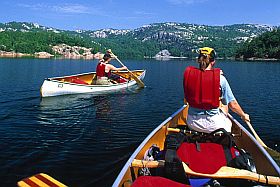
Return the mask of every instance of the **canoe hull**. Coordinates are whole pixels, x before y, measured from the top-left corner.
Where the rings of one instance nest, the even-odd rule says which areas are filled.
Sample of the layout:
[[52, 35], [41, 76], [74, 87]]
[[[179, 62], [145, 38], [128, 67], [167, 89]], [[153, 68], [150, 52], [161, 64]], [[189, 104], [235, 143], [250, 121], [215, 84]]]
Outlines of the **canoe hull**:
[[[186, 121], [185, 117], [187, 114], [188, 107], [185, 105], [163, 122], [155, 129], [150, 133], [134, 152], [128, 160], [117, 177], [113, 185], [114, 187], [121, 186], [130, 186], [133, 178], [131, 174], [132, 167], [131, 166], [134, 159], [142, 160], [144, 156], [146, 150], [150, 148], [154, 144], [160, 147], [161, 151], [163, 149], [165, 137], [168, 133], [168, 127], [176, 127], [179, 125], [186, 125], [185, 121]], [[252, 156], [255, 162], [258, 173], [265, 175], [275, 176], [280, 177], [280, 171], [279, 167], [266, 151], [254, 138], [241, 124], [229, 115], [229, 116], [233, 123], [232, 133], [236, 134], [235, 139], [236, 143], [239, 147], [244, 149], [248, 151]], [[134, 173], [138, 173], [138, 168], [133, 168]]]
[[[42, 85], [40, 90], [42, 98], [43, 97], [47, 97], [63, 95], [75, 94], [88, 93], [98, 94], [106, 92], [122, 90], [137, 84], [137, 82], [136, 81], [132, 79], [124, 83], [106, 85], [102, 85], [80, 84], [62, 81], [62, 80], [66, 79], [70, 77], [85, 77], [87, 80], [89, 76], [93, 77], [95, 74], [95, 72], [92, 73], [82, 74], [77, 75], [73, 75], [65, 77], [61, 77], [45, 79]], [[142, 80], [144, 79], [146, 70], [138, 70], [139, 75], [138, 78]]]

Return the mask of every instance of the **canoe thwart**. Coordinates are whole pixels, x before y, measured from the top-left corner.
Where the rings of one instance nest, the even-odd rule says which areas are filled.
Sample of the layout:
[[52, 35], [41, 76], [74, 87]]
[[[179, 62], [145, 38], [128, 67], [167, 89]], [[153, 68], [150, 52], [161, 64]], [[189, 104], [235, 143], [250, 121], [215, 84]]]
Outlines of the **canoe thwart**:
[[[181, 132], [187, 135], [203, 135], [208, 133], [204, 133], [190, 130], [183, 129], [177, 128], [167, 128], [168, 133], [169, 132], [173, 132], [177, 133]], [[215, 136], [222, 136], [223, 133], [222, 132], [218, 132], [213, 135]], [[232, 134], [232, 136], [240, 136], [240, 134]]]

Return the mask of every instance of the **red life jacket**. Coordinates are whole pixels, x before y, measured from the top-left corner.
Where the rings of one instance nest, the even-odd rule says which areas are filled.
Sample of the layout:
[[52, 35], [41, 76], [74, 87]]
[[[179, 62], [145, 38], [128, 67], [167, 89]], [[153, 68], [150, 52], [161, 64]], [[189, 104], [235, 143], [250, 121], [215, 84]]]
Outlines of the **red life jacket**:
[[109, 77], [110, 75], [110, 70], [107, 74], [105, 71], [106, 64], [102, 62], [99, 62], [96, 68], [96, 76], [101, 77]]
[[157, 186], [162, 187], [171, 187], [169, 186], [176, 187], [190, 187], [190, 185], [179, 183], [163, 177], [157, 176], [140, 176], [133, 182], [132, 187], [153, 187]]
[[190, 66], [188, 67], [187, 67], [184, 73], [184, 79], [183, 83], [184, 89], [184, 94], [185, 98], [191, 107], [208, 110], [212, 109], [217, 108], [219, 107], [220, 87], [220, 70], [219, 68], [215, 68], [211, 70], [207, 70], [203, 71], [197, 68]]

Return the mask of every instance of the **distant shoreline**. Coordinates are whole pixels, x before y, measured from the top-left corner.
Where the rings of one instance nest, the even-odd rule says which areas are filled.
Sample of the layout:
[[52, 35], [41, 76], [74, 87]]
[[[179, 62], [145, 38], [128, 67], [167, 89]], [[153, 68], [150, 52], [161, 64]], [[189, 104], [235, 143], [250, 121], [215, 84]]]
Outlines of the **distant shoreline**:
[[262, 58], [252, 57], [250, 58], [245, 58], [247, 59], [241, 58], [237, 58], [234, 60], [241, 61], [280, 61], [280, 59], [272, 58]]
[[[243, 61], [280, 61], [280, 59], [272, 58], [261, 58], [253, 57], [245, 59], [241, 58], [238, 58], [228, 57], [226, 58], [217, 58], [217, 60], [226, 60]], [[180, 59], [197, 59], [195, 58], [184, 57], [168, 56], [158, 56], [154, 57], [143, 57], [146, 59], [150, 59], [163, 60]]]
[[[26, 58], [45, 59], [80, 59], [89, 60], [93, 60], [97, 59], [94, 57], [94, 55], [85, 56], [81, 55], [73, 55], [68, 56], [62, 55], [54, 55], [44, 52], [39, 52], [34, 54], [18, 53], [14, 52], [10, 52], [0, 51], [0, 58]], [[262, 61], [273, 62], [280, 61], [280, 59], [272, 58], [261, 58], [253, 57], [245, 59], [243, 58], [233, 58], [229, 57], [227, 58], [217, 58], [217, 60], [226, 60], [245, 61]], [[175, 56], [156, 56], [151, 57], [147, 56], [144, 56], [143, 59], [153, 59], [161, 61], [165, 61], [175, 59], [189, 59], [191, 60], [196, 58], [182, 57], [184, 56], [179, 57]]]
[[45, 52], [38, 52], [34, 54], [21, 53], [13, 52], [0, 51], [0, 58], [28, 58], [45, 59], [59, 58], [64, 59], [81, 59], [94, 60], [95, 58], [93, 54], [91, 55], [84, 56], [82, 55], [53, 55], [49, 53]]

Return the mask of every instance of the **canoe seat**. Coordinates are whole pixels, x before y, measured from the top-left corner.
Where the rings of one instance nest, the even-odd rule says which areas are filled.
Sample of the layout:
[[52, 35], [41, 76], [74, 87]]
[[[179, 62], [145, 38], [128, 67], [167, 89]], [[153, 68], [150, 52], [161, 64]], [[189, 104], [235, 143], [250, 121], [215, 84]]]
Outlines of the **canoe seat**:
[[[166, 154], [169, 153], [168, 150], [176, 150], [175, 156], [172, 154], [165, 155], [165, 158], [174, 157], [178, 156], [182, 162], [184, 162], [189, 166], [191, 170], [200, 173], [212, 174], [217, 172], [221, 167], [226, 166], [234, 167], [242, 169], [246, 169], [250, 171], [254, 171], [254, 167], [253, 161], [250, 155], [236, 146], [232, 136], [227, 132], [223, 129], [218, 129], [208, 134], [197, 135], [195, 134], [190, 137], [182, 133], [170, 134], [166, 137], [166, 144], [167, 150]], [[214, 136], [218, 133], [218, 137]], [[219, 133], [223, 132], [222, 134]]]
[[179, 183], [163, 177], [155, 176], [140, 176], [133, 182], [132, 187], [157, 187], [155, 186], [164, 187], [190, 187], [190, 186], [185, 184]]
[[220, 145], [215, 143], [203, 143], [199, 144], [200, 148], [199, 149], [201, 150], [197, 150], [197, 145], [194, 143], [184, 143], [178, 148], [177, 153], [179, 157], [183, 162], [187, 163], [190, 168], [195, 172], [212, 174], [218, 171], [222, 166], [226, 166], [227, 162], [223, 147], [223, 146]]

